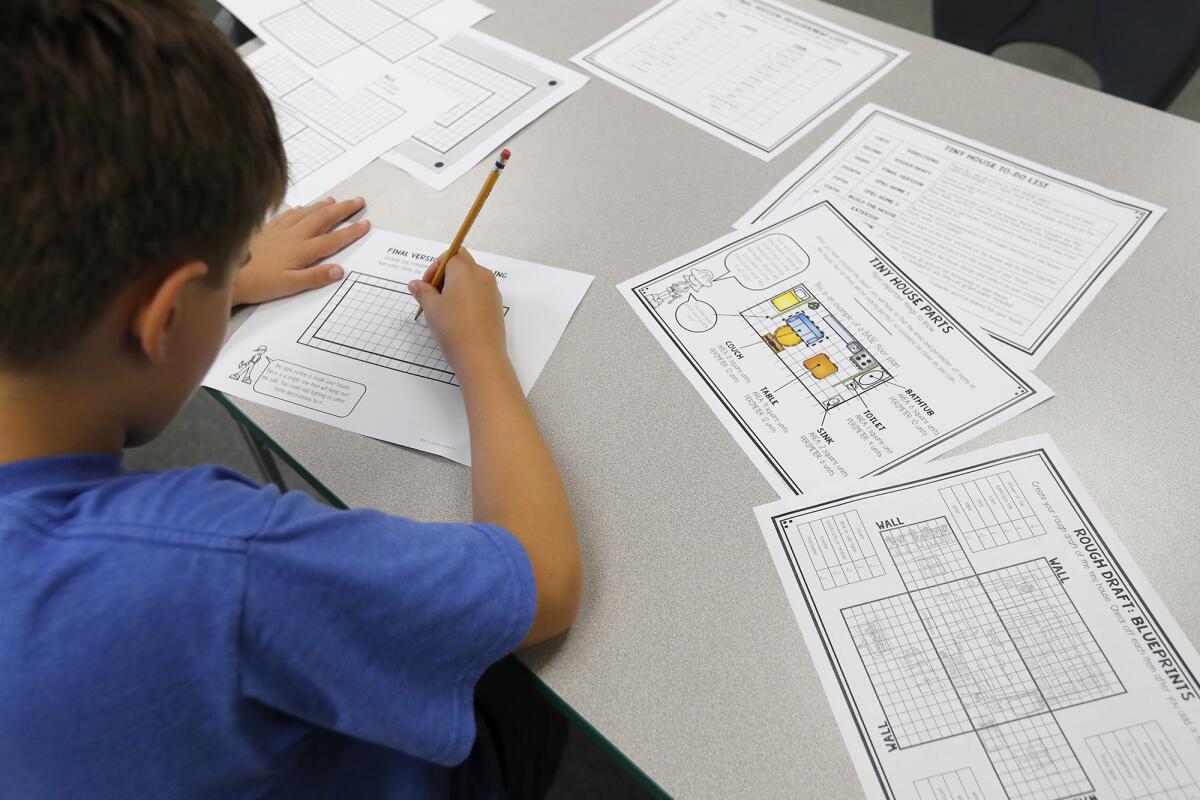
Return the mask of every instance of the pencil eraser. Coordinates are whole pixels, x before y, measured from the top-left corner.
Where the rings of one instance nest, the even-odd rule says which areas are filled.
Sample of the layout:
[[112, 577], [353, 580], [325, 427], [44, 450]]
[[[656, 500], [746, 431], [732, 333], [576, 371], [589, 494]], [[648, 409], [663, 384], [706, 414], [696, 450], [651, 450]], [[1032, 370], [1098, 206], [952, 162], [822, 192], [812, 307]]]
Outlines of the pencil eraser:
[[511, 156], [511, 151], [506, 148], [501, 151], [501, 159], [508, 160]]

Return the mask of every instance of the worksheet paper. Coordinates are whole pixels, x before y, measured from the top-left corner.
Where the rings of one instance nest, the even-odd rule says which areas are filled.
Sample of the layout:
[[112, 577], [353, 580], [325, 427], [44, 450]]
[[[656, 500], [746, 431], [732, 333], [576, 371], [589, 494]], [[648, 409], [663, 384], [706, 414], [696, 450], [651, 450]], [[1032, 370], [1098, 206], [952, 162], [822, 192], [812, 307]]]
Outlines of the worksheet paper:
[[829, 203], [820, 203], [768, 226], [736, 232], [622, 284], [619, 290], [780, 496], [807, 493], [930, 458], [1047, 399], [1053, 393], [1029, 373], [1007, 365], [989, 350], [985, 337], [964, 324], [870, 242]]
[[[203, 383], [213, 389], [351, 431], [440, 455], [466, 465], [470, 463], [467, 417], [457, 377], [432, 336], [425, 318], [413, 320], [418, 307], [406, 286], [446, 249], [446, 245], [377, 229], [347, 250], [340, 260], [347, 274], [338, 284], [260, 306], [229, 338]], [[495, 271], [503, 298], [508, 352], [523, 390], [528, 394], [592, 281], [592, 276], [476, 251], [476, 260]], [[460, 323], [470, 329], [473, 320], [464, 317]]]
[[266, 42], [285, 50], [303, 70], [339, 94], [351, 95], [429, 46], [442, 42], [491, 15], [491, 10], [473, 0], [222, 0], [222, 5]]
[[1097, 798], [1108, 800], [1195, 800], [1200, 797], [1200, 658], [1049, 438], [1037, 436], [908, 471], [900, 484], [877, 480], [855, 488], [853, 495], [815, 501], [784, 500], [756, 509], [763, 534], [867, 797], [901, 800], [1047, 800]]
[[266, 45], [251, 53], [246, 60], [272, 103], [288, 159], [289, 185], [285, 203], [289, 205], [303, 205], [315, 199], [365, 166], [386, 150], [428, 124], [446, 109], [451, 101], [438, 87], [416, 76], [407, 75], [403, 78], [385, 77], [351, 96], [341, 98], [314, 80], [279, 49]]
[[740, 220], [739, 227], [771, 221], [822, 200], [831, 200], [886, 251], [960, 313], [975, 321], [1003, 345], [1001, 355], [1033, 368], [1046, 354], [1165, 213], [1165, 209], [989, 147], [875, 105], [867, 105]]
[[664, 0], [572, 59], [601, 77], [733, 145], [766, 161], [771, 159], [902, 61], [908, 53], [769, 0]]
[[582, 87], [588, 80], [581, 74], [477, 31], [467, 31], [442, 45], [424, 51], [405, 65], [406, 70], [436, 85], [454, 104], [432, 122], [387, 152], [382, 158], [440, 191], [499, 148], [524, 127]]

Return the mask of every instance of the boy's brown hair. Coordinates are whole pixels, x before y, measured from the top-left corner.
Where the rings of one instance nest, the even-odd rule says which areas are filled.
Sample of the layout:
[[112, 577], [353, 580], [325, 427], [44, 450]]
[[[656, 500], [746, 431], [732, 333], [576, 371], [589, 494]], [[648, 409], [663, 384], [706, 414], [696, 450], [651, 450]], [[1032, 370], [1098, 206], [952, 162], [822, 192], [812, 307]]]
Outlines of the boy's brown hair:
[[207, 263], [214, 278], [221, 278], [266, 212], [280, 202], [286, 188], [287, 164], [272, 108], [254, 77], [214, 25], [199, 14], [191, 0], [0, 0], [0, 259], [0, 368], [28, 369], [46, 365], [71, 348], [121, 290], [142, 277], [198, 259]]

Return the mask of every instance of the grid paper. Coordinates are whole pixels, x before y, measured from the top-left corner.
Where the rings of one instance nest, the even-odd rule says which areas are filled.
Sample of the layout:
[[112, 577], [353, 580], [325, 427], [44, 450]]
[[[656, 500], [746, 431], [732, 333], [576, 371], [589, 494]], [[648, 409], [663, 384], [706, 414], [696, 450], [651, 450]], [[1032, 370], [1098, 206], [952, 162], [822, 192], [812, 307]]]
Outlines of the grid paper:
[[302, 0], [297, 5], [263, 20], [262, 25], [286, 47], [312, 66], [321, 67], [363, 45], [394, 64], [436, 41], [436, 36], [414, 21], [412, 17], [437, 5], [437, 0], [306, 0]]
[[373, 51], [393, 63], [399, 62], [435, 41], [437, 37], [429, 31], [413, 22], [406, 20], [369, 40], [367, 44]]
[[1053, 715], [1044, 714], [980, 731], [979, 735], [984, 748], [993, 764], [1010, 800], [1054, 800], [1091, 792], [1092, 786]]
[[304, 0], [310, 8], [323, 19], [360, 43], [365, 42], [400, 23], [404, 19], [371, 0]]
[[295, 184], [344, 153], [344, 149], [312, 128], [306, 126], [284, 142], [289, 165], [289, 182]]
[[973, 727], [908, 595], [899, 595], [841, 610], [842, 614], [898, 744], [903, 748], [969, 732]]
[[975, 727], [981, 728], [1018, 719], [1049, 710], [1037, 684], [995, 610], [979, 579], [971, 577], [912, 593], [913, 602], [927, 626], [930, 636]]
[[[842, 614], [897, 743], [901, 748], [974, 731], [1011, 800], [1054, 800], [1092, 791], [1090, 781], [1061, 730], [1053, 711], [1123, 693], [1125, 689], [1045, 557], [977, 574], [945, 516], [880, 533], [908, 589], [902, 594], [842, 609]], [[944, 774], [915, 782], [919, 795], [951, 786]], [[1104, 768], [1111, 777], [1112, 763]]]
[[322, 66], [353, 50], [359, 43], [323, 18], [306, 5], [298, 5], [262, 21], [263, 27], [299, 57], [316, 68]]
[[882, 538], [898, 569], [907, 589], [911, 591], [974, 575], [974, 571], [945, 517], [934, 519], [885, 531]]
[[413, 320], [418, 305], [403, 283], [352, 271], [297, 341], [302, 344], [367, 363], [457, 386], [457, 379], [441, 352], [424, 320]]
[[282, 139], [286, 146], [287, 141], [298, 134], [307, 127], [303, 120], [287, 109], [274, 98], [271, 98], [272, 104]]
[[1000, 617], [1021, 651], [1051, 709], [1058, 709], [1123, 693], [1124, 687], [1050, 566], [1043, 558], [982, 574], [980, 578]]
[[311, 77], [287, 58], [279, 56], [275, 56], [255, 66], [253, 71], [257, 78], [276, 96], [281, 96], [298, 88], [311, 80]]
[[413, 138], [440, 153], [446, 153], [505, 111], [535, 88], [528, 83], [445, 47], [440, 47], [413, 61], [412, 70], [458, 97], [459, 101], [430, 125], [415, 134]]
[[403, 17], [408, 18], [414, 17], [423, 12], [437, 5], [442, 0], [375, 0], [378, 4]]
[[348, 99], [341, 98], [315, 81], [310, 80], [282, 96], [282, 101], [350, 144], [358, 144], [404, 116], [405, 110], [377, 94], [363, 91]]

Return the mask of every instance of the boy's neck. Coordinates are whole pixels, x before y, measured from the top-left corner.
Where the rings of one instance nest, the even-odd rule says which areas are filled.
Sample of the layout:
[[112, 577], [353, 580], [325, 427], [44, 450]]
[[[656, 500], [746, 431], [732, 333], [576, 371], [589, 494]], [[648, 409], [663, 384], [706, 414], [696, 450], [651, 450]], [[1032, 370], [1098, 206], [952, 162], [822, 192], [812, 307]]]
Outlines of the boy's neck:
[[68, 375], [63, 372], [38, 372], [32, 373], [0, 372], [0, 463], [10, 463], [43, 457], [76, 453], [118, 452], [124, 447], [127, 432], [120, 410], [121, 399], [107, 389], [111, 388], [95, 381], [95, 375]]

